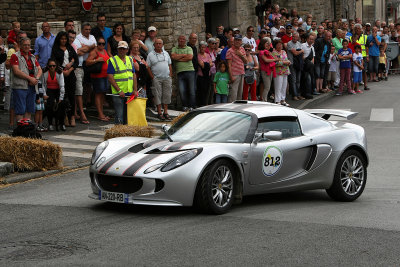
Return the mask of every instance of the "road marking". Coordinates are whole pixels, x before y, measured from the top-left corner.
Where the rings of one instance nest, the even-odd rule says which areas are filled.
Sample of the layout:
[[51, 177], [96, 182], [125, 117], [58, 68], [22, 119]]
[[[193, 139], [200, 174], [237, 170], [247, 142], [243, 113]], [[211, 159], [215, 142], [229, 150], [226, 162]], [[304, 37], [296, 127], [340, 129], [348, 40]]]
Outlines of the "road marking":
[[86, 152], [75, 152], [63, 151], [63, 157], [73, 157], [84, 158], [88, 159], [92, 157], [92, 153]]
[[83, 130], [76, 133], [83, 134], [96, 135], [100, 136], [104, 136], [105, 132], [101, 130]]
[[371, 110], [370, 117], [370, 121], [376, 121], [389, 122], [393, 122], [394, 120], [394, 112], [393, 108], [386, 109], [384, 108], [372, 108]]
[[56, 142], [51, 142], [53, 143], [61, 146], [62, 148], [77, 149], [91, 150], [93, 151], [96, 147], [96, 145], [90, 145], [71, 143], [58, 142], [54, 141]]
[[55, 135], [57, 136], [53, 136], [53, 138], [69, 140], [83, 141], [94, 142], [100, 143], [100, 142], [104, 141], [104, 138], [94, 137], [81, 136], [71, 135]]

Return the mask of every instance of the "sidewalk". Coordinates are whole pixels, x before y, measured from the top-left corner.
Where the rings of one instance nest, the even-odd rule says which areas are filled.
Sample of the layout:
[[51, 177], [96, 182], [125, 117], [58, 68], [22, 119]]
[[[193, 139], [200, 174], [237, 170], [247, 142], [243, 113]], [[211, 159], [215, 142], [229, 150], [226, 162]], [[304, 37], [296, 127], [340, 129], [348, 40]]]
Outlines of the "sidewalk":
[[[106, 129], [113, 127], [113, 121], [104, 122], [97, 119], [97, 114], [95, 108], [89, 108], [85, 111], [91, 124], [81, 124], [78, 121], [76, 127], [67, 127], [67, 131], [63, 132], [61, 131], [57, 132], [55, 131], [42, 133], [43, 138], [61, 146], [63, 150], [63, 169], [57, 170], [34, 172], [13, 173], [0, 178], [0, 183], [11, 183], [27, 181], [28, 180], [58, 173], [88, 166], [90, 163], [90, 159], [93, 151], [98, 144], [103, 141], [103, 137]], [[319, 95], [310, 100], [305, 100], [295, 101], [288, 97], [287, 101], [291, 107], [300, 109], [309, 108], [328, 99], [335, 94], [331, 93], [333, 92]], [[149, 108], [145, 110], [148, 124], [156, 128], [156, 134], [161, 134], [161, 125], [168, 122], [158, 120], [156, 111]], [[8, 113], [0, 107], [0, 135], [7, 135], [8, 123]], [[176, 117], [183, 112], [170, 109], [168, 112], [171, 117]], [[110, 109], [105, 109], [105, 114], [111, 116], [115, 113]], [[0, 168], [3, 167], [0, 163]], [[3, 171], [0, 169], [0, 174]]]

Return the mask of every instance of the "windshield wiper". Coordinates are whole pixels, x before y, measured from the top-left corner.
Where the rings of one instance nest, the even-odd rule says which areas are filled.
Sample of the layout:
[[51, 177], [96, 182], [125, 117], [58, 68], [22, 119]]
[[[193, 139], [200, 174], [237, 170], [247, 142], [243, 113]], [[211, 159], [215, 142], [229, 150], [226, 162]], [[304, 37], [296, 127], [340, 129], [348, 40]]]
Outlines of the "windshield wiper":
[[167, 137], [170, 142], [174, 142], [173, 141], [171, 137], [168, 133], [168, 131], [170, 127], [169, 127], [165, 124], [163, 124], [161, 128], [162, 128], [163, 131]]

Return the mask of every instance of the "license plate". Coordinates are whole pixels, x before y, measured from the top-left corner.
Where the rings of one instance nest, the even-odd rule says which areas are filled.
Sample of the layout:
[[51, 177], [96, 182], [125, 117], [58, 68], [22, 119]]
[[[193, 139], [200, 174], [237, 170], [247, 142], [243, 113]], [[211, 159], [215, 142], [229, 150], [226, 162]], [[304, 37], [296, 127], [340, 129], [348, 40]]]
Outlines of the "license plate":
[[99, 194], [99, 200], [112, 202], [121, 203], [126, 203], [125, 198], [126, 200], [126, 194], [122, 193], [111, 192], [105, 191], [100, 191]]

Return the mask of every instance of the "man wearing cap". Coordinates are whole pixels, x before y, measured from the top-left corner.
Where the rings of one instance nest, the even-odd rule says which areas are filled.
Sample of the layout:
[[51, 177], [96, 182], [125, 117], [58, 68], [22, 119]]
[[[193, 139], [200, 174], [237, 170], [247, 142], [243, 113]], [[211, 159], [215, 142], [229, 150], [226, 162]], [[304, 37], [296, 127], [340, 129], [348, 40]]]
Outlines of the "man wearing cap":
[[107, 73], [109, 82], [110, 82], [112, 91], [113, 97], [112, 97], [116, 113], [115, 120], [115, 124], [126, 124], [125, 113], [126, 115], [126, 100], [125, 96], [133, 94], [136, 95], [137, 93], [137, 83], [133, 61], [132, 57], [127, 56], [128, 49], [128, 45], [126, 41], [119, 41], [118, 46], [118, 51], [117, 55], [112, 57], [107, 61], [108, 65]]
[[248, 44], [250, 44], [252, 47], [252, 52], [255, 52], [256, 50], [257, 45], [255, 39], [253, 38], [254, 34], [254, 28], [253, 26], [249, 26], [247, 29], [246, 34], [247, 35], [243, 37], [242, 41], [243, 45]]
[[196, 82], [195, 77], [195, 73], [192, 61], [193, 56], [193, 52], [192, 48], [186, 45], [186, 37], [182, 35], [178, 39], [178, 46], [173, 47], [171, 53], [171, 57], [175, 62], [175, 66], [178, 80], [178, 84], [183, 107], [184, 112], [185, 111], [193, 109], [196, 105], [195, 94], [195, 84]]
[[242, 99], [243, 85], [243, 81], [245, 72], [244, 70], [244, 66], [247, 62], [245, 51], [242, 46], [242, 36], [238, 34], [234, 36], [233, 46], [227, 51], [226, 58], [228, 65], [228, 70], [230, 78], [231, 86], [229, 92], [228, 98], [228, 102], [232, 102], [238, 99]]
[[157, 37], [157, 31], [156, 27], [152, 26], [151, 25], [148, 29], [148, 36], [145, 41], [145, 45], [146, 45], [148, 49], [147, 53], [149, 53], [154, 50], [154, 43]]
[[292, 26], [293, 25], [290, 24], [286, 25], [286, 30], [285, 35], [282, 36], [281, 39], [283, 43], [285, 49], [287, 49], [287, 46], [288, 42], [292, 40]]
[[233, 35], [240, 34], [240, 29], [238, 28], [233, 28]]

